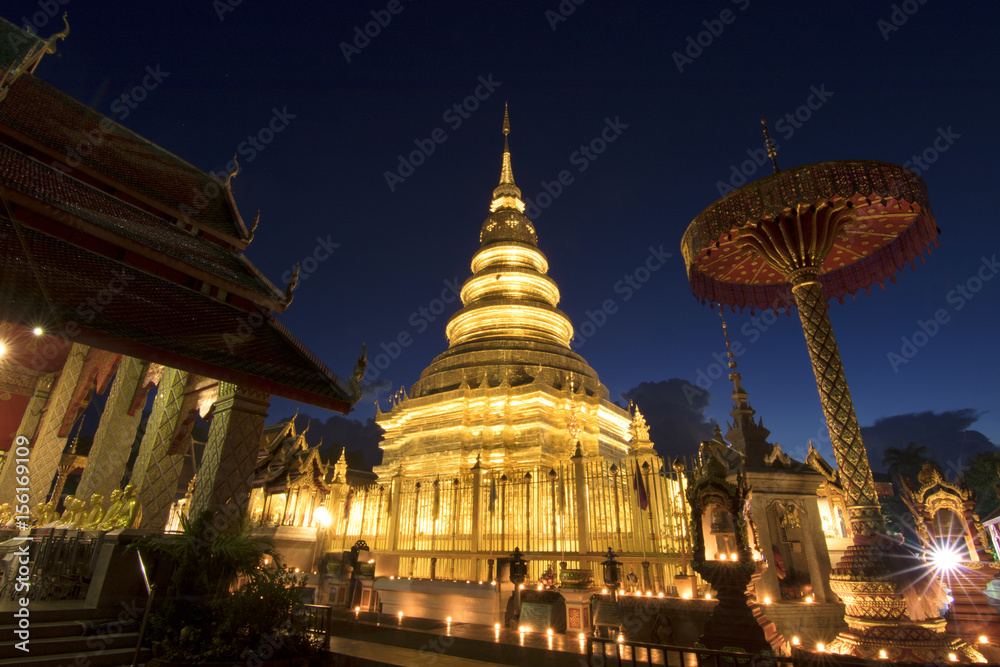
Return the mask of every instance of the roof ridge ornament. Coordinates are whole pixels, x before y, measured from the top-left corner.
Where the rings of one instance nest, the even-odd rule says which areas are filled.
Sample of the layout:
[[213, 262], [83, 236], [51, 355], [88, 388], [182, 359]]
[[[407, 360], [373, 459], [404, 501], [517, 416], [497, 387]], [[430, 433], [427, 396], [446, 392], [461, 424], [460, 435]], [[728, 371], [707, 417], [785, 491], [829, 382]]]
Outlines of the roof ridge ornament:
[[287, 308], [292, 302], [294, 297], [293, 292], [296, 287], [299, 280], [300, 266], [298, 261], [295, 266], [293, 274], [286, 286], [284, 295], [285, 299], [285, 307]]
[[248, 233], [247, 244], [251, 243], [254, 240], [255, 232], [259, 224], [260, 218], [260, 210], [259, 208], [250, 228]]
[[224, 184], [227, 189], [231, 187], [231, 181], [240, 171], [240, 166], [236, 155], [238, 154], [234, 153], [233, 162], [235, 166], [231, 172], [227, 173]]
[[8, 67], [0, 73], [0, 102], [5, 98], [9, 88], [20, 75], [26, 72], [31, 73], [35, 70], [44, 55], [56, 53], [56, 41], [68, 37], [70, 30], [66, 11], [62, 16], [64, 23], [64, 30], [54, 34], [46, 40], [37, 35], [29, 24], [24, 27], [24, 35], [20, 38], [11, 37], [12, 43], [16, 40], [22, 41], [32, 39], [37, 41], [31, 46], [20, 62], [12, 61]]

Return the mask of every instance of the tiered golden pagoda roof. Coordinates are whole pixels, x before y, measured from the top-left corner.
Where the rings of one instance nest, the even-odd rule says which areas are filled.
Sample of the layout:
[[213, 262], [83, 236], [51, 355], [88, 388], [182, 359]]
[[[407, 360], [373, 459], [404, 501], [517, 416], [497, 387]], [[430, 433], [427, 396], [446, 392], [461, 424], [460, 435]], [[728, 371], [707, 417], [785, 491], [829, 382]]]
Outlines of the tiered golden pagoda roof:
[[489, 213], [480, 231], [480, 247], [471, 260], [472, 275], [463, 285], [460, 295], [463, 307], [449, 319], [446, 330], [450, 346], [425, 369], [408, 394], [400, 391], [389, 412], [378, 412], [376, 419], [386, 432], [382, 442], [383, 463], [374, 470], [380, 477], [407, 476], [450, 476], [469, 469], [479, 458], [488, 469], [504, 466], [551, 468], [569, 459], [579, 447], [585, 457], [623, 458], [629, 451], [631, 415], [609, 400], [609, 393], [587, 362], [570, 348], [574, 329], [568, 317], [557, 308], [560, 296], [556, 283], [547, 275], [548, 262], [538, 247], [535, 225], [524, 215], [525, 206], [514, 180], [507, 137], [511, 128], [505, 111], [504, 126], [505, 138], [500, 183], [494, 190]]
[[512, 386], [531, 382], [541, 373], [543, 381], [560, 388], [572, 380], [588, 394], [607, 397], [607, 391], [602, 387], [594, 370], [569, 347], [574, 333], [570, 320], [557, 306], [560, 296], [556, 283], [547, 275], [548, 261], [539, 249], [534, 225], [524, 214], [525, 205], [513, 177], [508, 139], [510, 125], [505, 109], [504, 128], [505, 138], [500, 183], [494, 190], [489, 214], [481, 228], [479, 250], [472, 259], [472, 275], [464, 284], [461, 291], [462, 308], [448, 321], [446, 332], [450, 345], [423, 373], [410, 394], [414, 398], [458, 388], [464, 383], [475, 388], [485, 382], [495, 387], [505, 380]]

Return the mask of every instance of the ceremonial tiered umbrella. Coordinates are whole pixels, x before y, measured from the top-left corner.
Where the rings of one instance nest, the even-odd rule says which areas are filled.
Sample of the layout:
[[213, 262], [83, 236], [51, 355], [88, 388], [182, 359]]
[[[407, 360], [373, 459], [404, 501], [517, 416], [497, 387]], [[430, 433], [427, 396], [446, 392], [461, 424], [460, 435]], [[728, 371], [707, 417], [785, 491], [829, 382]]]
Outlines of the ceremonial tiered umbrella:
[[758, 310], [798, 308], [848, 507], [854, 542], [831, 575], [831, 587], [845, 602], [848, 627], [827, 649], [873, 659], [888, 654], [892, 660], [946, 658], [948, 653], [960, 653], [967, 659], [982, 659], [972, 648], [945, 638], [943, 618], [911, 620], [900, 579], [894, 575], [890, 552], [878, 543], [885, 525], [826, 304], [893, 279], [893, 275], [927, 251], [939, 233], [923, 181], [913, 172], [895, 164], [873, 161], [822, 162], [780, 171], [765, 125], [765, 137], [775, 173], [731, 192], [708, 207], [691, 222], [681, 242], [692, 291], [704, 302]]

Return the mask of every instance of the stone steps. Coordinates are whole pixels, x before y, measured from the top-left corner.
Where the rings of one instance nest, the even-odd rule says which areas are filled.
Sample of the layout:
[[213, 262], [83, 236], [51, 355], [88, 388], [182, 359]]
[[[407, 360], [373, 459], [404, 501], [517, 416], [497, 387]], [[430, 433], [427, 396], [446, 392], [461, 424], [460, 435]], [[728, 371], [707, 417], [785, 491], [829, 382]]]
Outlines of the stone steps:
[[[67, 608], [34, 609], [30, 608], [28, 653], [16, 647], [21, 640], [15, 633], [19, 626], [13, 612], [0, 612], [0, 665], [29, 665], [46, 667], [87, 665], [91, 667], [115, 667], [131, 664], [138, 637], [139, 617], [134, 617], [134, 611]], [[139, 654], [142, 662], [148, 659], [148, 650]]]

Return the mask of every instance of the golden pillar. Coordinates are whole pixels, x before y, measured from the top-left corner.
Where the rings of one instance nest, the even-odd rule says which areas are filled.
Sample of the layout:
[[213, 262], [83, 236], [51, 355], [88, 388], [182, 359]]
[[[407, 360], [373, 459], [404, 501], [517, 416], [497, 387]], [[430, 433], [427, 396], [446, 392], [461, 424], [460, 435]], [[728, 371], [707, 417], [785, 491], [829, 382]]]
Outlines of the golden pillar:
[[89, 498], [94, 492], [108, 498], [112, 490], [120, 487], [142, 414], [141, 406], [129, 414], [137, 388], [144, 378], [146, 363], [138, 359], [125, 356], [119, 364], [94, 440], [81, 480], [76, 492], [79, 498]]
[[165, 368], [158, 386], [153, 406], [133, 469], [130, 482], [135, 488], [135, 495], [142, 509], [140, 528], [162, 529], [166, 523], [170, 507], [176, 496], [180, 471], [183, 464], [183, 456], [166, 454], [179, 422], [189, 373], [171, 368]]
[[585, 469], [584, 460], [579, 442], [577, 442], [577, 449], [572, 458], [574, 469], [575, 494], [578, 546], [580, 554], [588, 554], [590, 549], [590, 529], [587, 498], [587, 481], [585, 475]]
[[233, 521], [245, 514], [251, 490], [253, 474], [270, 398], [268, 393], [249, 389], [227, 382], [220, 382], [218, 396], [192, 502], [191, 512], [194, 517], [204, 510], [225, 510]]
[[59, 431], [77, 388], [89, 347], [81, 344], [73, 343], [66, 361], [56, 381], [40, 421], [36, 437], [32, 443], [29, 465], [31, 478], [29, 488], [29, 503], [32, 507], [46, 500], [68, 439], [59, 435]]

